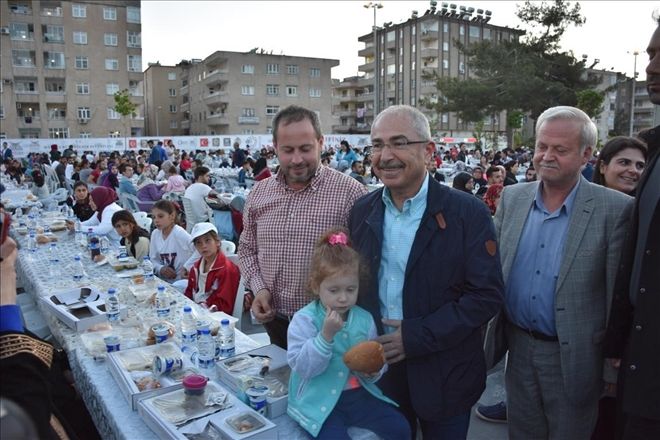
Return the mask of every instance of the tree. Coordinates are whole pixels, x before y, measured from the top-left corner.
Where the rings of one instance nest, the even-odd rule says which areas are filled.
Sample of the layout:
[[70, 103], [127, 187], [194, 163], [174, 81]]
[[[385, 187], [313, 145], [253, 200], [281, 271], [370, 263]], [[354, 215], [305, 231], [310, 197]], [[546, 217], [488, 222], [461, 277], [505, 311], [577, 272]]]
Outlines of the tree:
[[[115, 103], [114, 110], [121, 115], [124, 127], [124, 134], [125, 141], [128, 134], [129, 136], [130, 134], [128, 127], [128, 115], [132, 118], [136, 116], [137, 105], [131, 101], [130, 96], [128, 89], [124, 89], [119, 91], [114, 94], [114, 99]], [[126, 147], [126, 141], [125, 144]]]
[[602, 112], [602, 106], [604, 99], [604, 95], [603, 93], [593, 89], [586, 89], [577, 92], [577, 107], [584, 111], [589, 117], [594, 118]]
[[[420, 99], [420, 104], [439, 113], [454, 112], [464, 121], [477, 122], [488, 116], [502, 112], [521, 114], [529, 113], [533, 120], [548, 107], [559, 105], [578, 105], [577, 92], [589, 88], [592, 82], [584, 75], [585, 61], [576, 59], [571, 52], [559, 51], [559, 41], [569, 25], [581, 26], [585, 20], [580, 14], [580, 4], [570, 5], [569, 1], [557, 0], [551, 3], [526, 1], [524, 5], [518, 7], [517, 16], [527, 25], [526, 35], [519, 40], [495, 42], [488, 40], [465, 45], [457, 41], [453, 42], [464, 55], [472, 77], [464, 79], [441, 77], [437, 71], [426, 71], [422, 77], [435, 81], [439, 95], [437, 100]], [[513, 130], [520, 127], [511, 125], [522, 118], [507, 118], [507, 139], [510, 147], [513, 139]]]

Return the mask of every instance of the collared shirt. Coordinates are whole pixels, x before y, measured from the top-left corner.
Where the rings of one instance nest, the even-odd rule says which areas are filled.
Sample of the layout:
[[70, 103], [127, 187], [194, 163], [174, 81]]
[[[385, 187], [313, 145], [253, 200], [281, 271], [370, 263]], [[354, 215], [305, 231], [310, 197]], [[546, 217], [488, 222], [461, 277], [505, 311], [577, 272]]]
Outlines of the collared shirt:
[[[383, 239], [380, 265], [378, 274], [380, 309], [383, 318], [399, 320], [403, 319], [403, 311], [402, 296], [407, 263], [414, 239], [427, 205], [428, 183], [428, 176], [426, 176], [418, 193], [412, 198], [405, 201], [401, 211], [394, 205], [389, 189], [385, 189], [382, 194], [382, 200], [385, 206], [383, 225]], [[393, 330], [386, 327], [386, 331]]]
[[542, 197], [542, 183], [538, 184], [537, 192], [523, 229], [514, 261], [506, 285], [505, 301], [508, 317], [515, 324], [523, 328], [538, 331], [549, 336], [556, 336], [554, 303], [556, 284], [563, 256], [563, 251], [575, 198], [579, 184], [579, 180], [559, 208], [551, 213], [545, 207]]
[[350, 210], [357, 199], [367, 193], [366, 188], [350, 177], [322, 165], [305, 188], [296, 191], [287, 186], [283, 175], [279, 174], [256, 183], [247, 199], [244, 211], [244, 228], [238, 249], [242, 274], [246, 277], [248, 285], [255, 294], [265, 288], [271, 292], [275, 312], [290, 316], [309, 302], [307, 294], [308, 268], [315, 243], [325, 231], [332, 227], [347, 226]]
[[134, 195], [137, 195], [137, 190], [131, 180], [123, 175], [122, 175], [119, 180], [119, 186], [118, 188], [120, 192], [126, 193]]

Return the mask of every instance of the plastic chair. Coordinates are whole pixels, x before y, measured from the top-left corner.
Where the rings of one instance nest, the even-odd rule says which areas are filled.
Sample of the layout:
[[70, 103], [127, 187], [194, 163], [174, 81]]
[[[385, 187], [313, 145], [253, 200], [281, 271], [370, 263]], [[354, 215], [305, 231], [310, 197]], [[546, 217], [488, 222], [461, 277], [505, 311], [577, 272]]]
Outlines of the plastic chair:
[[[234, 327], [240, 330], [241, 328], [243, 313], [243, 305], [245, 293], [245, 286], [244, 277], [241, 275], [236, 295], [234, 307], [232, 314], [232, 316], [238, 319]], [[227, 255], [227, 259], [233, 262], [236, 266], [240, 267], [239, 262], [238, 255]]]
[[153, 219], [149, 217], [147, 213], [145, 212], [139, 211], [141, 212], [133, 212], [133, 216], [135, 219], [137, 224], [148, 232], [151, 232], [151, 227]]
[[231, 241], [226, 240], [222, 240], [221, 243], [221, 249], [223, 253], [227, 256], [229, 256], [235, 254], [236, 248], [236, 244]]
[[[192, 200], [186, 197], [181, 197], [181, 201], [183, 206], [186, 219], [186, 230], [190, 233], [193, 227], [197, 223], [207, 221], [207, 219], [199, 217], [194, 212]], [[211, 216], [209, 214], [209, 219]]]

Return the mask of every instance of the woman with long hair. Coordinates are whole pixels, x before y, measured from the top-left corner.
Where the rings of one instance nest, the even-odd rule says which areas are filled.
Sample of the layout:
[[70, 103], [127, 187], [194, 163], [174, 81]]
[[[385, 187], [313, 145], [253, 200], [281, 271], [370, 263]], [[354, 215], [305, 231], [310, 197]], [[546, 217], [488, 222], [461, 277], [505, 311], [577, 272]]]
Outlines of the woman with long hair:
[[272, 175], [267, 165], [267, 161], [265, 157], [260, 157], [255, 163], [253, 167], [253, 173], [255, 181], [260, 181], [266, 179]]
[[630, 137], [618, 136], [609, 140], [602, 149], [594, 168], [593, 182], [604, 186], [634, 196], [635, 188], [644, 169], [647, 158], [647, 148], [643, 141], [636, 138]]
[[136, 221], [132, 213], [126, 210], [121, 210], [114, 213], [112, 217], [112, 224], [116, 231], [121, 237], [120, 244], [126, 247], [128, 254], [141, 261], [144, 256], [149, 256], [149, 244], [150, 246], [149, 232], [139, 226]]

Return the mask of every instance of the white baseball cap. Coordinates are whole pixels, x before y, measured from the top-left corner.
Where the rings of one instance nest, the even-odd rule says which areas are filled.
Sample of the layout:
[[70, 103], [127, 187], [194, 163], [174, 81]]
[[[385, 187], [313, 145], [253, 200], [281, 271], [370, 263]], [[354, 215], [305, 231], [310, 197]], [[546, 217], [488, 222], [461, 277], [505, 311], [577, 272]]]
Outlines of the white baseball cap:
[[212, 231], [218, 234], [217, 228], [211, 223], [207, 222], [202, 222], [195, 224], [191, 232], [191, 240], [193, 243], [195, 239], [211, 231]]

